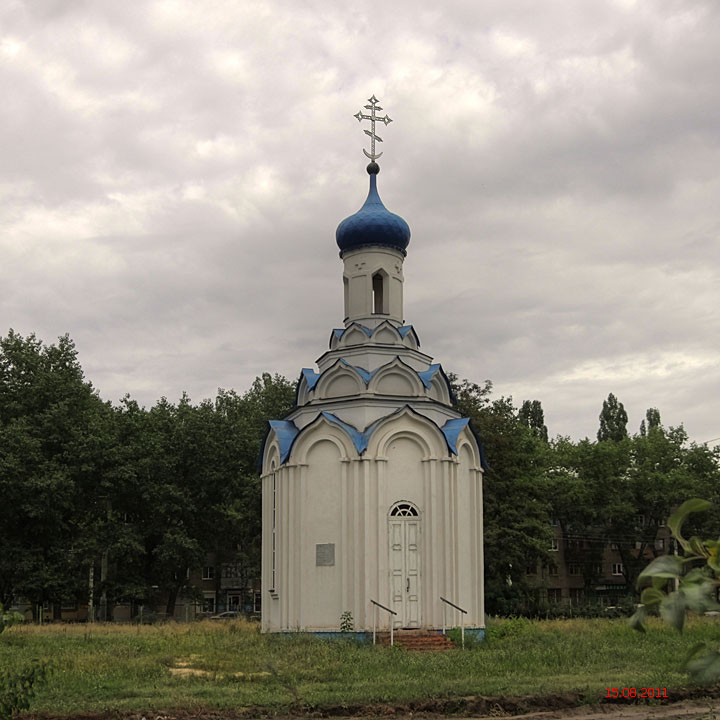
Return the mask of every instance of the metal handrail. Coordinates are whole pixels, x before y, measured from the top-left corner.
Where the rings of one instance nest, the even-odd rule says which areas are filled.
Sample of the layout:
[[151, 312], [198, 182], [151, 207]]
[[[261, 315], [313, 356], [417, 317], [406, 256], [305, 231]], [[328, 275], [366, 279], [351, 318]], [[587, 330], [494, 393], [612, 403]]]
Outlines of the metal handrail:
[[[378, 607], [397, 617], [397, 612], [396, 612], [376, 601], [370, 598], [370, 602], [374, 605], [373, 628], [373, 645], [377, 644], [376, 643], [377, 609]], [[394, 646], [394, 624], [391, 618], [390, 623], [390, 645]]]
[[[462, 613], [461, 618], [461, 643], [463, 649], [464, 647], [464, 615], [469, 613], [464, 609], [452, 602], [441, 596], [440, 597], [441, 601], [454, 608]], [[443, 606], [443, 635], [447, 634], [446, 633], [446, 616], [445, 612], [446, 610], [445, 606]]]
[[440, 599], [444, 602], [461, 612], [467, 615], [468, 611], [462, 608], [441, 596], [440, 595]]

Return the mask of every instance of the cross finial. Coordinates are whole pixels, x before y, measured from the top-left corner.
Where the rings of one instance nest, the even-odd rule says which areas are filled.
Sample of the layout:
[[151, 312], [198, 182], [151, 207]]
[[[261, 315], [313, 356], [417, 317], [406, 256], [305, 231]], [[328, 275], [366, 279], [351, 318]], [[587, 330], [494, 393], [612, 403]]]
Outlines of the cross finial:
[[375, 141], [383, 142], [382, 138], [375, 134], [375, 122], [383, 122], [386, 126], [392, 121], [387, 114], [383, 117], [376, 116], [376, 111], [380, 111], [383, 109], [378, 104], [378, 100], [374, 95], [368, 99], [369, 104], [364, 106], [364, 109], [370, 110], [370, 114], [363, 114], [362, 110], [353, 116], [360, 122], [363, 120], [371, 120], [371, 130], [363, 130], [371, 139], [371, 149], [369, 153], [363, 148], [364, 154], [374, 163], [383, 153], [375, 153]]

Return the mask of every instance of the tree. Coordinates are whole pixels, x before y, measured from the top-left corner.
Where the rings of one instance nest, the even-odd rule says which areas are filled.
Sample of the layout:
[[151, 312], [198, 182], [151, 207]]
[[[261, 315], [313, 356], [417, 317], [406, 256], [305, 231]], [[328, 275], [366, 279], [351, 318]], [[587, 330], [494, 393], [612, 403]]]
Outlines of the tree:
[[0, 510], [0, 602], [10, 603], [15, 596], [22, 595], [36, 604], [49, 600], [59, 608], [62, 600], [75, 597], [79, 591], [87, 563], [84, 548], [95, 540], [96, 526], [77, 511], [92, 497], [97, 477], [101, 440], [96, 434], [109, 410], [84, 378], [74, 345], [67, 335], [59, 338], [57, 345], [45, 345], [32, 334], [26, 338], [10, 330], [8, 336], [0, 339], [0, 495], [3, 499]]
[[[235, 529], [233, 540], [236, 549], [234, 554], [248, 578], [257, 578], [260, 574], [262, 503], [261, 485], [258, 470], [262, 442], [267, 430], [269, 419], [281, 419], [292, 410], [295, 402], [295, 385], [282, 376], [265, 373], [256, 379], [249, 390], [240, 397], [233, 391], [219, 390], [215, 403], [216, 412], [220, 417], [228, 453], [228, 462], [238, 480], [238, 489], [228, 509]], [[230, 544], [226, 543], [220, 550], [227, 550]]]
[[487, 612], [506, 614], [517, 611], [531, 591], [526, 580], [526, 566], [548, 561], [551, 536], [548, 498], [546, 494], [546, 470], [549, 457], [547, 445], [519, 415], [510, 398], [490, 399], [492, 385], [488, 380], [483, 386], [465, 381], [458, 383], [456, 377], [450, 376], [460, 412], [470, 419], [482, 442], [489, 466], [484, 476], [484, 525], [486, 596]]
[[544, 421], [544, 413], [540, 400], [527, 401], [527, 400], [523, 402], [518, 414], [520, 421], [527, 425], [537, 437], [547, 442], [548, 440], [548, 431]]
[[649, 408], [646, 412], [646, 418], [641, 422], [640, 429], [640, 435], [645, 436], [649, 433], [661, 427], [660, 411], [656, 408]]
[[606, 401], [603, 401], [603, 406], [599, 417], [600, 425], [597, 436], [598, 442], [609, 441], [619, 442], [628, 436], [627, 429], [628, 416], [622, 403], [618, 401], [614, 394], [610, 393]]
[[658, 530], [686, 496], [701, 494], [715, 498], [720, 477], [716, 454], [708, 448], [687, 443], [687, 434], [683, 428], [665, 428], [659, 423], [660, 413], [655, 408], [648, 416], [652, 430], [614, 442], [592, 442], [587, 439], [575, 444], [564, 438], [552, 444], [553, 460], [550, 472], [549, 494], [555, 515], [561, 520], [564, 533], [584, 541], [583, 552], [569, 551], [566, 560], [582, 565], [587, 592], [596, 584], [597, 574], [595, 570], [608, 543], [615, 545], [622, 561], [623, 573], [630, 589], [649, 558], [667, 553], [667, 548], [656, 545]]
[[265, 374], [255, 380], [250, 390], [241, 396], [233, 391], [220, 390], [214, 402], [207, 400], [194, 407], [185, 394], [176, 406], [163, 398], [149, 411], [140, 410], [128, 397], [117, 412], [122, 427], [122, 444], [130, 452], [123, 474], [125, 491], [118, 501], [134, 530], [123, 534], [118, 549], [131, 550], [129, 557], [116, 552], [118, 583], [114, 591], [117, 596], [125, 592], [140, 601], [152, 604], [155, 591], [167, 598], [165, 613], [173, 615], [178, 595], [186, 587], [188, 570], [205, 564], [206, 553], [214, 552], [218, 563], [239, 562], [246, 579], [257, 578], [260, 572], [261, 491], [257, 471], [260, 448], [268, 419], [285, 415], [292, 408], [295, 387], [283, 377]]

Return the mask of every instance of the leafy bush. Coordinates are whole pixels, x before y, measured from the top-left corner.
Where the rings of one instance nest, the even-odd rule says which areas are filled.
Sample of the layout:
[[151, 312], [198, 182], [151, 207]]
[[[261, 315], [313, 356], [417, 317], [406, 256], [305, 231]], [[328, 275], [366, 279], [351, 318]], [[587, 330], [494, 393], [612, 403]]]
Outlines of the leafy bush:
[[[668, 520], [668, 528], [684, 550], [684, 556], [666, 555], [655, 558], [638, 576], [638, 588], [645, 586], [641, 595], [642, 603], [630, 619], [630, 625], [638, 631], [645, 632], [645, 622], [649, 612], [657, 611], [666, 622], [682, 633], [685, 623], [686, 614], [690, 611], [700, 614], [720, 610], [715, 598], [716, 589], [720, 583], [720, 540], [701, 540], [697, 535], [685, 540], [682, 534], [682, 527], [691, 513], [707, 510], [712, 506], [710, 502], [697, 498], [686, 501]], [[695, 681], [706, 684], [714, 683], [720, 679], [720, 653], [709, 648], [706, 643], [697, 643], [685, 657], [685, 668]], [[668, 594], [667, 586], [673, 580], [678, 588]], [[685, 574], [685, 567], [692, 568]]]
[[341, 614], [340, 623], [340, 631], [343, 633], [349, 633], [354, 631], [354, 622], [352, 613], [349, 611], [345, 611]]
[[[483, 644], [483, 640], [479, 638], [473, 633], [466, 630], [464, 640], [464, 649], [474, 649], [481, 646]], [[446, 637], [458, 647], [463, 647], [462, 633], [461, 628], [458, 627], [447, 630]]]
[[22, 615], [16, 612], [6, 612], [4, 609], [2, 604], [0, 602], [0, 634], [7, 628], [15, 624], [21, 623], [24, 619]]
[[512, 616], [510, 618], [499, 620], [494, 620], [488, 623], [486, 630], [486, 639], [490, 642], [510, 637], [517, 637], [535, 632], [535, 625], [529, 618]]
[[47, 665], [36, 661], [27, 665], [13, 668], [9, 667], [0, 670], [0, 720], [12, 720], [13, 715], [19, 711], [29, 709], [30, 702], [38, 685], [45, 681], [47, 674]]

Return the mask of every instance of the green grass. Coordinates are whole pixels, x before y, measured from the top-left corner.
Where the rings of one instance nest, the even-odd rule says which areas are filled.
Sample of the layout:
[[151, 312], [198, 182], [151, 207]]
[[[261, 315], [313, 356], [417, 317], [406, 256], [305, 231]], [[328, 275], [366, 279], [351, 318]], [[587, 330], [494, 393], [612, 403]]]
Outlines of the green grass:
[[[435, 654], [412, 654], [402, 649], [361, 646], [351, 642], [323, 641], [306, 635], [278, 636], [260, 634], [257, 626], [246, 623], [137, 626], [92, 625], [16, 626], [0, 635], [0, 665], [26, 663], [36, 658], [50, 662], [51, 673], [48, 683], [37, 691], [32, 710], [62, 712], [210, 707], [217, 708], [256, 706], [279, 712], [294, 704], [308, 707], [379, 702], [404, 702], [465, 695], [503, 695], [524, 696], [577, 691], [590, 701], [599, 699], [608, 687], [684, 687], [690, 683], [679, 667], [685, 651], [703, 639], [720, 645], [720, 621], [704, 618], [692, 620], [682, 636], [657, 622], [651, 622], [646, 636], [632, 631], [623, 620], [499, 621], [489, 624], [487, 641], [475, 649]], [[169, 670], [184, 663], [209, 673], [203, 676], [177, 677]]]

